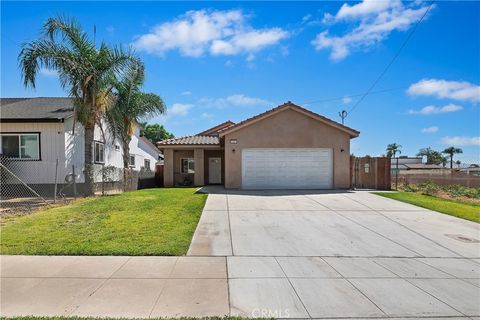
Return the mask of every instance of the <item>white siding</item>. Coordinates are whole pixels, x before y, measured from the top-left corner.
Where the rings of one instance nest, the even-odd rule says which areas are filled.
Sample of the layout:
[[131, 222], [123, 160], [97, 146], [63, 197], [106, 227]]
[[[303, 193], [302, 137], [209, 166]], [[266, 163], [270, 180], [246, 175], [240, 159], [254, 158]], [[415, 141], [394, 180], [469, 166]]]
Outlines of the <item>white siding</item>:
[[133, 136], [129, 146], [130, 148], [130, 154], [135, 154], [135, 170], [141, 170], [144, 166], [144, 160], [149, 158], [150, 162], [150, 170], [155, 172], [155, 166], [158, 159], [159, 154], [158, 150], [154, 149], [144, 141], [140, 137], [139, 133], [140, 133], [138, 128], [136, 128]]
[[40, 160], [20, 160], [11, 162], [11, 169], [21, 179], [26, 183], [50, 184], [55, 182], [55, 171], [57, 158], [58, 162], [57, 182], [63, 182], [66, 173], [65, 168], [65, 160], [63, 123], [0, 123], [0, 131], [3, 133], [17, 133], [36, 132], [40, 133]]
[[[41, 161], [15, 161], [14, 165], [16, 174], [27, 183], [46, 183], [50, 184], [55, 182], [55, 171], [56, 161], [58, 158], [58, 164], [57, 182], [63, 183], [67, 174], [72, 174], [72, 166], [75, 166], [75, 171], [78, 183], [84, 183], [84, 129], [82, 125], [78, 123], [76, 124], [75, 135], [73, 135], [73, 117], [66, 119], [64, 123], [1, 123], [0, 132], [40, 132], [40, 145]], [[153, 148], [141, 139], [137, 127], [130, 143], [130, 153], [135, 155], [135, 165], [134, 170], [140, 171], [144, 164], [144, 159], [150, 159], [150, 170], [154, 171], [156, 162], [158, 161], [158, 151]], [[105, 166], [112, 165], [118, 168], [123, 168], [122, 146], [120, 141], [113, 141], [111, 134], [106, 130], [104, 138], [99, 127], [95, 127], [94, 140], [100, 141], [105, 143]], [[115, 149], [115, 145], [119, 145], [119, 149]]]
[[83, 167], [84, 169], [84, 133], [83, 126], [77, 122], [75, 128], [75, 136], [73, 136], [73, 117], [67, 118], [64, 123], [65, 141], [65, 169], [68, 174], [71, 174], [73, 169], [72, 166], [75, 166], [75, 173], [77, 177], [77, 182], [80, 183], [84, 182]]

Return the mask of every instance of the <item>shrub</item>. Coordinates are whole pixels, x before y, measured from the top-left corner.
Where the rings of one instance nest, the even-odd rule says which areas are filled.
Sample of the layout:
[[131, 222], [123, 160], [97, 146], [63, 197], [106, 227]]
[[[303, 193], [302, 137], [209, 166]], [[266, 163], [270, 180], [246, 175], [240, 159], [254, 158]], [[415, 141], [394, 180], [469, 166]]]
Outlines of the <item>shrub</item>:
[[422, 194], [427, 195], [433, 196], [434, 195], [440, 191], [440, 187], [438, 185], [431, 181], [427, 181], [418, 185], [419, 189], [419, 190]]

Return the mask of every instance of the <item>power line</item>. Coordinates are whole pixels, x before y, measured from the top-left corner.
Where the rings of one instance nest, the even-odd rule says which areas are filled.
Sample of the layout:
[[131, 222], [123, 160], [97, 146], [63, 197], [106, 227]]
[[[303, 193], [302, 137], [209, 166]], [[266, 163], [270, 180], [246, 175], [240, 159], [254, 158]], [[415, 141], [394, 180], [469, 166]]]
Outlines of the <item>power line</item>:
[[[302, 104], [300, 105], [318, 103], [336, 101], [341, 100], [345, 98], [352, 98], [359, 97], [365, 94], [366, 93], [358, 93], [360, 94], [346, 95], [335, 97], [322, 99], [309, 101], [299, 103]], [[400, 87], [396, 87], [387, 89], [377, 90], [379, 91], [370, 92], [370, 94], [378, 94], [396, 90], [406, 89], [406, 86], [402, 86]]]
[[386, 67], [369, 88], [362, 96], [352, 107], [348, 112], [348, 114], [351, 114], [356, 107], [358, 106], [377, 84], [386, 73], [393, 64], [417, 29], [420, 24], [423, 20], [431, 8], [435, 0], [432, 0], [422, 16], [417, 22], [414, 27], [408, 35], [401, 46], [397, 52], [393, 57]]

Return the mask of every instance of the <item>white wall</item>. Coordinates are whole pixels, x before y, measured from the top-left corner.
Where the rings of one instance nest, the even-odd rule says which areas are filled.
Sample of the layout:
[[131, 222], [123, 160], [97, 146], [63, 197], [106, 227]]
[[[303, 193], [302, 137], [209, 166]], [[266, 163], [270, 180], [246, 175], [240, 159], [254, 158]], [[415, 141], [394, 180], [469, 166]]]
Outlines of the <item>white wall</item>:
[[[56, 160], [58, 159], [57, 183], [63, 183], [67, 174], [72, 174], [72, 166], [75, 166], [75, 171], [78, 183], [84, 183], [84, 130], [82, 125], [77, 122], [74, 135], [73, 134], [73, 117], [69, 117], [64, 123], [36, 123], [32, 122], [26, 123], [0, 123], [0, 132], [22, 133], [23, 132], [40, 132], [40, 147], [41, 161], [27, 161], [23, 160], [14, 162], [15, 173], [26, 183], [46, 183], [50, 184], [55, 182], [55, 174]], [[139, 135], [139, 130], [137, 127], [130, 143], [130, 153], [135, 155], [135, 165], [134, 170], [140, 171], [144, 164], [144, 159], [150, 159], [150, 170], [155, 171], [155, 165], [158, 160], [158, 151], [154, 149], [142, 140]], [[105, 166], [112, 165], [118, 168], [123, 168], [122, 147], [120, 141], [113, 141], [112, 135], [106, 130], [104, 138], [99, 127], [95, 127], [94, 140], [100, 141], [105, 143]], [[116, 144], [120, 147], [118, 149], [114, 148]]]
[[65, 147], [65, 169], [68, 174], [72, 174], [73, 170], [72, 166], [75, 166], [75, 173], [77, 177], [77, 183], [83, 183], [84, 181], [83, 168], [84, 170], [84, 128], [80, 123], [76, 123], [74, 135], [73, 134], [73, 117], [69, 117], [71, 118], [66, 119], [64, 123]]
[[66, 174], [65, 167], [65, 160], [63, 123], [41, 123], [36, 122], [32, 123], [0, 123], [0, 132], [5, 133], [40, 133], [40, 160], [11, 160], [9, 167], [20, 179], [26, 183], [50, 184], [55, 182], [56, 161], [58, 160], [57, 182], [63, 182]]
[[147, 144], [140, 136], [140, 129], [136, 128], [133, 136], [129, 146], [130, 148], [130, 154], [135, 154], [135, 170], [141, 170], [142, 167], [144, 167], [144, 159], [150, 159], [150, 170], [155, 172], [155, 165], [158, 160], [159, 152]]

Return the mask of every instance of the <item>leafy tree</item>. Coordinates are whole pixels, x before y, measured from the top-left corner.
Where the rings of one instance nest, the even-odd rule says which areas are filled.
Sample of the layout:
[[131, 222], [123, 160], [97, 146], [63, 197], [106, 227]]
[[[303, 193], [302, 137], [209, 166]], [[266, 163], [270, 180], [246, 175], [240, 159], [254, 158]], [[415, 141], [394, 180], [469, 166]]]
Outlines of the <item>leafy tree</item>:
[[135, 129], [142, 119], [152, 116], [166, 113], [166, 107], [163, 101], [158, 95], [151, 93], [143, 93], [140, 89], [144, 82], [144, 66], [140, 62], [127, 68], [122, 78], [114, 83], [115, 92], [114, 93], [114, 102], [113, 106], [107, 113], [107, 122], [112, 131], [121, 139], [123, 148], [123, 165], [126, 170], [129, 166], [129, 156], [130, 152], [129, 145]]
[[125, 51], [120, 47], [110, 47], [102, 42], [99, 47], [89, 39], [88, 35], [74, 19], [70, 19], [58, 17], [48, 19], [42, 28], [43, 34], [40, 38], [24, 44], [18, 58], [24, 85], [35, 88], [37, 75], [41, 67], [57, 71], [62, 88], [68, 92], [69, 96], [73, 98], [75, 111], [74, 124], [78, 121], [84, 126], [84, 171], [87, 196], [93, 194], [93, 173], [92, 168], [93, 162], [92, 151], [95, 125], [100, 125], [105, 112], [111, 104], [112, 81], [127, 65], [139, 62], [130, 52]]
[[162, 140], [169, 139], [174, 137], [174, 135], [166, 130], [163, 125], [155, 124], [146, 124], [142, 127], [144, 128], [141, 132], [141, 134], [153, 143], [155, 144], [157, 142]]
[[440, 152], [433, 150], [429, 147], [428, 148], [424, 148], [420, 149], [416, 156], [425, 157], [426, 157], [426, 163], [429, 164], [433, 164], [437, 165], [442, 164], [444, 167], [447, 161], [447, 159]]
[[459, 154], [463, 153], [463, 150], [460, 148], [456, 148], [452, 146], [452, 147], [447, 148], [442, 151], [442, 153], [449, 155], [450, 159], [450, 168], [453, 168], [453, 157], [455, 154]]
[[392, 157], [395, 158], [396, 154], [401, 154], [401, 150], [402, 146], [396, 143], [391, 143], [393, 144], [389, 144], [386, 149], [387, 153], [387, 157], [392, 158]]

